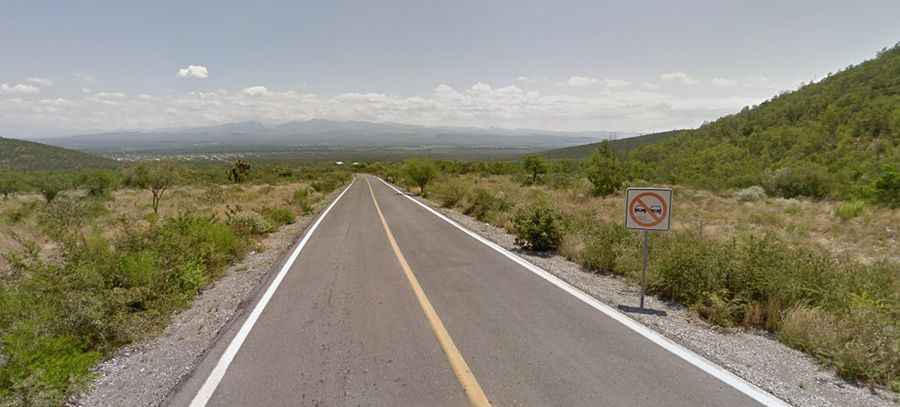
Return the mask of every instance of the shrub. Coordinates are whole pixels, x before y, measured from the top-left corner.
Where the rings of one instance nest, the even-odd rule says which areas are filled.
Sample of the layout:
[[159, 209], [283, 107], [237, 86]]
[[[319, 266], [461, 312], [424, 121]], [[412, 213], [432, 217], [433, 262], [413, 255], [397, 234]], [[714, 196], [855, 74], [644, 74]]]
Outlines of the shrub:
[[309, 190], [306, 186], [302, 186], [296, 190], [293, 195], [293, 203], [298, 206], [301, 210], [302, 214], [308, 214], [312, 209], [312, 198]]
[[468, 185], [464, 180], [456, 178], [452, 178], [435, 186], [434, 194], [442, 207], [449, 208], [455, 207], [457, 205], [466, 197], [469, 191]]
[[537, 206], [520, 210], [513, 219], [513, 226], [516, 237], [516, 244], [527, 250], [542, 251], [557, 250], [562, 240], [562, 234], [560, 226], [561, 217], [558, 211], [552, 208], [543, 206]]
[[126, 180], [126, 184], [142, 189], [146, 189], [152, 193], [151, 206], [155, 214], [159, 214], [159, 205], [165, 193], [176, 181], [176, 170], [172, 165], [165, 163], [161, 164], [143, 164], [134, 169]]
[[294, 223], [294, 213], [290, 209], [282, 207], [267, 208], [269, 207], [261, 209], [261, 213], [275, 228], [288, 224]]
[[861, 215], [865, 208], [865, 201], [848, 201], [840, 204], [834, 211], [834, 215], [845, 221], [851, 219], [855, 218]]
[[118, 181], [115, 174], [109, 171], [95, 171], [86, 175], [82, 181], [82, 185], [87, 189], [89, 196], [100, 197], [107, 197], [116, 186]]
[[620, 189], [625, 181], [624, 167], [615, 153], [610, 146], [609, 141], [603, 141], [595, 151], [587, 162], [585, 171], [588, 179], [592, 185], [592, 192], [598, 196], [605, 196], [614, 193]]
[[766, 193], [763, 187], [759, 186], [753, 186], [736, 191], [734, 194], [735, 199], [740, 202], [752, 202], [765, 200], [767, 197]]
[[768, 174], [766, 182], [766, 189], [776, 195], [787, 198], [806, 197], [818, 199], [826, 196], [830, 190], [829, 185], [829, 177], [827, 171], [824, 167], [814, 164], [804, 162], [781, 168]]
[[475, 188], [470, 201], [464, 210], [464, 214], [472, 216], [483, 222], [487, 220], [490, 213], [494, 211], [501, 211], [508, 210], [511, 206], [506, 200], [487, 189], [483, 188]]
[[882, 205], [892, 208], [900, 208], [900, 175], [896, 169], [888, 168], [883, 170], [880, 176], [874, 186], [874, 193], [875, 201]]
[[238, 234], [245, 235], [260, 235], [270, 233], [273, 229], [273, 225], [259, 213], [253, 212], [242, 212], [229, 216], [228, 223]]
[[602, 223], [592, 228], [585, 237], [584, 246], [583, 250], [579, 253], [578, 258], [579, 263], [588, 270], [612, 273], [622, 273], [617, 268], [616, 262], [622, 253], [622, 246], [627, 240], [631, 238], [629, 231], [619, 224], [607, 223]]

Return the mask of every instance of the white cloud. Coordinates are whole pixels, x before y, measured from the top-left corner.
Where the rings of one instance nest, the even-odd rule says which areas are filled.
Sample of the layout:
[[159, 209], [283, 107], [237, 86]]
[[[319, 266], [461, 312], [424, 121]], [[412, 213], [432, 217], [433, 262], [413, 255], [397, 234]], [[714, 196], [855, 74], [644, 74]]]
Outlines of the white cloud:
[[641, 87], [648, 90], [656, 90], [660, 89], [660, 86], [658, 84], [647, 82], [643, 82], [645, 83], [642, 83]]
[[610, 89], [623, 88], [629, 86], [630, 82], [624, 80], [610, 79], [601, 79], [585, 76], [572, 76], [566, 82], [569, 86], [574, 87], [602, 86]]
[[177, 73], [177, 77], [184, 78], [191, 78], [204, 79], [208, 78], [208, 71], [207, 67], [198, 65], [189, 65], [188, 67], [179, 69]]
[[669, 73], [664, 73], [660, 75], [660, 79], [664, 81], [671, 82], [678, 82], [685, 85], [695, 85], [700, 82], [683, 72], [671, 72]]
[[592, 77], [582, 76], [573, 76], [568, 79], [567, 84], [573, 87], [584, 87], [593, 85], [597, 83], [598, 79]]
[[263, 86], [254, 86], [243, 89], [243, 93], [250, 96], [264, 96], [268, 94], [269, 92], [267, 88]]
[[37, 77], [30, 77], [26, 79], [29, 82], [34, 83], [41, 86], [48, 87], [53, 85], [53, 81], [49, 79]]
[[[281, 90], [258, 86], [225, 90], [196, 91], [183, 93], [133, 94], [112, 91], [70, 95], [63, 100], [20, 97], [0, 99], [0, 126], [48, 128], [82, 131], [198, 126], [250, 120], [273, 123], [317, 118], [337, 120], [359, 120], [427, 125], [532, 128], [567, 130], [599, 130], [640, 131], [693, 126], [762, 101], [738, 97], [704, 98], [670, 94], [644, 87], [605, 86], [600, 94], [566, 95], [567, 88], [548, 88], [554, 91], [525, 90], [517, 86], [496, 87], [487, 82], [478, 82], [471, 86], [459, 89], [440, 83], [429, 93], [409, 97], [380, 93], [349, 92], [330, 97], [293, 90]], [[595, 87], [607, 83], [598, 78]]]
[[516, 79], [516, 81], [526, 83], [532, 83], [536, 82], [536, 80], [532, 78], [525, 76], [518, 76]]
[[733, 87], [738, 85], [737, 81], [731, 79], [723, 78], [715, 78], [711, 80], [711, 82], [714, 86], [721, 87]]
[[32, 85], [25, 84], [21, 84], [9, 85], [3, 82], [0, 86], [0, 94], [18, 94], [23, 95], [32, 94], [36, 94], [40, 93], [40, 88]]

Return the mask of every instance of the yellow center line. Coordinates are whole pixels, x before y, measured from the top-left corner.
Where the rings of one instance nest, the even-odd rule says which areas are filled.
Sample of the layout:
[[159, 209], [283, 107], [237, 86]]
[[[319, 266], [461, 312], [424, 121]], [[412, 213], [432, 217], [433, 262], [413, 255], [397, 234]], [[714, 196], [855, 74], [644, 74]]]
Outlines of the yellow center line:
[[377, 212], [381, 221], [390, 244], [415, 294], [422, 309], [425, 314], [438, 341], [446, 355], [453, 371], [464, 390], [472, 406], [481, 407], [487, 407], [491, 405], [481, 387], [447, 331], [423, 290], [401, 251], [380, 208], [368, 178], [365, 178]]

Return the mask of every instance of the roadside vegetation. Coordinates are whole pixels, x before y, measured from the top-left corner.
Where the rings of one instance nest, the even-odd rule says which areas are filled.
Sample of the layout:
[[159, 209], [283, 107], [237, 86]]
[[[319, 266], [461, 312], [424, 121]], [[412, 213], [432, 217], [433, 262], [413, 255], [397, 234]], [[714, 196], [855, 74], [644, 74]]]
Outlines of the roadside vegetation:
[[0, 372], [0, 406], [56, 406], [90, 380], [92, 367], [123, 345], [160, 334], [174, 313], [188, 306], [199, 291], [222, 275], [227, 266], [256, 248], [261, 238], [319, 207], [328, 194], [350, 181], [350, 174], [321, 166], [257, 165], [241, 161], [230, 166], [156, 162], [139, 164], [131, 168], [56, 172], [0, 172]]
[[[892, 172], [888, 169], [867, 185], [858, 185], [874, 194], [845, 201], [801, 197], [787, 189], [756, 186], [709, 191], [690, 186], [674, 185], [673, 232], [653, 234], [648, 289], [657, 296], [687, 306], [705, 321], [724, 329], [760, 329], [834, 367], [842, 377], [870, 385], [882, 385], [900, 393], [900, 208], [875, 196], [893, 194]], [[620, 276], [638, 283], [642, 271], [639, 235], [624, 228], [624, 186], [649, 184], [632, 170], [637, 165], [628, 154], [618, 153], [602, 144], [586, 161], [547, 161], [533, 155], [520, 162], [477, 162], [433, 161], [439, 175], [428, 183], [428, 198], [443, 207], [453, 209], [506, 230], [517, 237], [516, 242], [524, 250], [557, 253], [582, 265], [587, 271]], [[365, 167], [417, 192], [421, 190], [405, 163], [377, 164]], [[795, 185], [802, 190], [808, 187], [800, 181]]]

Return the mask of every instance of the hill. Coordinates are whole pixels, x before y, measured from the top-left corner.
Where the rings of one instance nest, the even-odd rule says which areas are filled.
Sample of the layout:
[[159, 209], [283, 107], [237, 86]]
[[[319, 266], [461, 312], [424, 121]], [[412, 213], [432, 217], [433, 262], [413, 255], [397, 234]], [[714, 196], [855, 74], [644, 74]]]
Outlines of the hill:
[[749, 107], [696, 129], [679, 132], [656, 143], [638, 146], [627, 154], [632, 177], [660, 183], [680, 183], [716, 190], [762, 185], [771, 194], [787, 197], [804, 196], [816, 198], [828, 197], [845, 199], [874, 198], [884, 201], [886, 196], [900, 195], [900, 178], [896, 174], [900, 165], [900, 43], [882, 51], [874, 58], [831, 75], [815, 83], [807, 84], [794, 91], [780, 94], [757, 106]]
[[20, 170], [29, 171], [82, 169], [91, 168], [110, 168], [119, 165], [116, 161], [90, 154], [34, 142], [14, 139], [0, 138], [0, 170]]
[[[643, 145], [656, 143], [675, 135], [685, 130], [673, 130], [671, 131], [647, 134], [638, 136], [615, 140], [610, 142], [612, 149], [621, 153], [626, 153], [638, 147]], [[595, 149], [599, 146], [600, 142], [593, 143], [551, 150], [541, 153], [545, 157], [551, 159], [583, 159], [588, 158]]]

